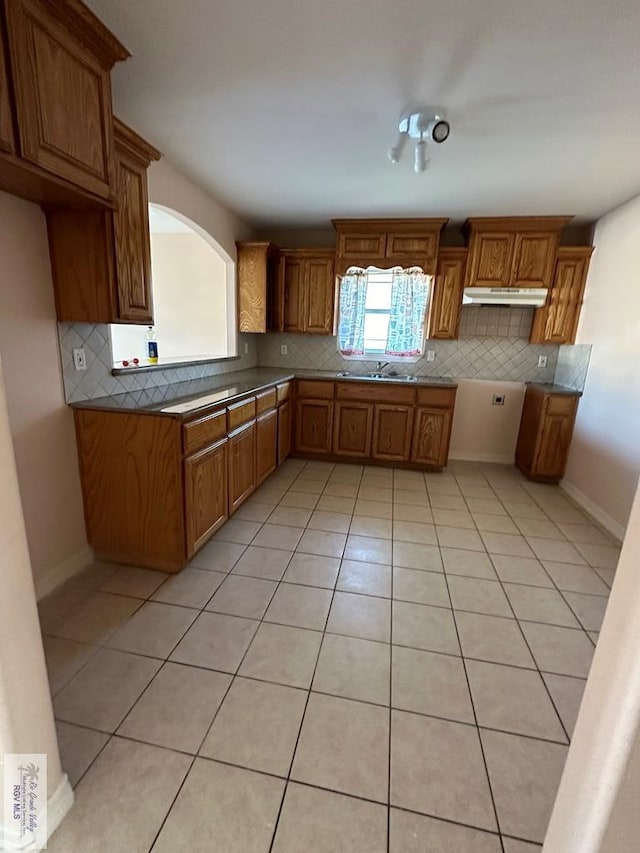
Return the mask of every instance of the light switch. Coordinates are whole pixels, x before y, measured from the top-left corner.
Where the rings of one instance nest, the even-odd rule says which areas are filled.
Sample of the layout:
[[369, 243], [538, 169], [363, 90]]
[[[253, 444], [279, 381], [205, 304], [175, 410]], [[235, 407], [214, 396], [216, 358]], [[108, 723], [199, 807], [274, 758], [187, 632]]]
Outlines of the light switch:
[[280, 351], [281, 355], [287, 355], [288, 353], [288, 347], [286, 344], [282, 344], [280, 347]]
[[434, 362], [436, 358], [436, 352], [433, 350], [427, 350], [426, 357], [426, 361], [429, 362]]
[[547, 356], [540, 355], [538, 359], [538, 367], [545, 368], [547, 367], [548, 360]]

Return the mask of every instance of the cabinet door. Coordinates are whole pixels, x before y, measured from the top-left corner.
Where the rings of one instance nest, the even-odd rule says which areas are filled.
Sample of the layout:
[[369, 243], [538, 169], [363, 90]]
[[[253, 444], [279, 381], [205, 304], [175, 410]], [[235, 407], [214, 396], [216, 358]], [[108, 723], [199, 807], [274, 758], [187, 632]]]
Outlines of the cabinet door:
[[228, 516], [227, 457], [227, 438], [185, 460], [185, 499], [187, 552], [190, 558], [224, 522]]
[[513, 259], [509, 284], [515, 287], [527, 287], [548, 288], [551, 283], [555, 261], [556, 250], [559, 238], [559, 231], [551, 232], [518, 232], [515, 236]]
[[345, 402], [337, 402], [335, 410], [333, 453], [337, 455], [356, 457], [366, 457], [370, 456], [373, 418], [373, 404], [369, 403]]
[[461, 313], [467, 252], [463, 249], [445, 250], [439, 252], [437, 270], [433, 285], [433, 291], [429, 315], [429, 338], [446, 339], [457, 339]]
[[291, 448], [291, 402], [287, 400], [279, 406], [278, 411], [278, 464], [281, 464], [289, 456]]
[[559, 248], [554, 278], [547, 300], [547, 304], [535, 312], [531, 335], [531, 343], [544, 343], [565, 344], [574, 343], [580, 314], [590, 256], [592, 251], [590, 247], [582, 247], [570, 248]]
[[117, 207], [113, 215], [115, 244], [115, 259], [117, 294], [117, 322], [130, 322], [142, 324], [153, 324], [150, 248], [146, 167], [121, 151], [117, 151], [116, 168]]
[[239, 332], [262, 333], [267, 332], [267, 262], [269, 251], [269, 243], [237, 243], [238, 321], [238, 328]]
[[110, 82], [108, 68], [61, 24], [56, 15], [56, 5], [34, 0], [8, 0], [5, 5], [19, 132], [20, 153], [22, 157], [50, 172], [100, 196], [109, 197], [111, 190], [113, 139]]
[[469, 260], [467, 282], [468, 286], [489, 287], [505, 287], [509, 284], [515, 237], [515, 233], [503, 232], [475, 231], [472, 236], [469, 254]]
[[9, 89], [9, 81], [6, 62], [4, 54], [4, 48], [0, 23], [0, 151], [15, 152], [15, 144], [11, 111]]
[[256, 419], [256, 478], [257, 486], [261, 483], [275, 470], [277, 462], [278, 432], [278, 414], [275, 408]]
[[533, 477], [550, 478], [559, 480], [563, 477], [566, 465], [573, 432], [574, 419], [573, 415], [547, 413], [542, 420], [540, 438], [531, 473]]
[[229, 434], [229, 516], [233, 513], [250, 495], [256, 488], [256, 430], [255, 421], [252, 422]]
[[305, 268], [304, 282], [305, 290], [305, 324], [304, 329], [307, 333], [328, 335], [333, 333], [333, 314], [335, 283], [334, 270], [334, 261], [330, 259], [317, 259], [311, 258], [306, 260], [304, 264]]
[[326, 455], [331, 454], [333, 417], [333, 401], [318, 399], [298, 399], [296, 410], [295, 439], [296, 451], [318, 455]]
[[285, 257], [284, 284], [284, 332], [304, 332], [305, 317], [304, 286], [305, 263], [303, 259]]
[[415, 414], [411, 457], [411, 461], [439, 468], [444, 467], [447, 462], [452, 416], [451, 410], [442, 409], [418, 408]]
[[376, 404], [374, 411], [372, 448], [371, 453], [372, 458], [393, 461], [408, 461], [410, 456], [413, 413], [413, 407]]

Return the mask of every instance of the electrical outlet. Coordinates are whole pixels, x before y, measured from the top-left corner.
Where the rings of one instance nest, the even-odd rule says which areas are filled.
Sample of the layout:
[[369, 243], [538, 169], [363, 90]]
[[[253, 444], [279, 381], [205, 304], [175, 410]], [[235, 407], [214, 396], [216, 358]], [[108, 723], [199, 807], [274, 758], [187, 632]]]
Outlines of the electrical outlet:
[[436, 359], [436, 352], [433, 350], [427, 350], [426, 357], [426, 361], [429, 362], [434, 362]]
[[504, 406], [505, 402], [505, 395], [497, 395], [497, 394], [492, 396], [492, 405], [499, 406]]
[[538, 359], [538, 367], [542, 368], [546, 368], [547, 366], [548, 361], [548, 357], [546, 356], [541, 355]]
[[86, 371], [87, 367], [86, 363], [85, 348], [73, 348], [73, 355], [74, 369], [77, 371]]
[[282, 344], [280, 347], [280, 351], [281, 355], [288, 355], [288, 347], [286, 344]]
[[247, 355], [248, 355], [249, 351], [249, 345], [246, 341], [244, 344], [244, 354]]

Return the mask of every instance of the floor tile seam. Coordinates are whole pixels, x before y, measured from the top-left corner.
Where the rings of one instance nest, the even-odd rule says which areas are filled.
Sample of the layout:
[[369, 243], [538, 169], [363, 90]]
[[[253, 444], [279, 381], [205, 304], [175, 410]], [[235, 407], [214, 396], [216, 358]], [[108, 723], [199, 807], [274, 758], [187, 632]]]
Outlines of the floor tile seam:
[[[547, 684], [542, 675], [538, 662], [522, 627], [521, 622], [529, 623], [529, 620], [520, 620], [517, 616], [514, 608], [508, 596], [501, 580], [499, 580], [503, 588], [503, 593], [507, 598], [510, 607], [512, 611], [520, 633], [531, 658], [533, 660], [534, 666], [543, 685], [549, 700], [559, 722], [562, 730], [565, 734], [568, 743], [570, 743], [571, 738]], [[544, 571], [544, 565], [539, 561]], [[532, 623], [535, 624], [547, 624], [545, 623]], [[563, 626], [550, 626], [553, 627], [565, 627]], [[574, 627], [569, 630], [577, 630]]]
[[[389, 635], [390, 639], [389, 652], [389, 699], [388, 722], [388, 747], [387, 760], [388, 764], [387, 787], [387, 853], [391, 852], [391, 792], [392, 770], [392, 717], [393, 695], [393, 648], [392, 644], [393, 636], [393, 604], [392, 602], [390, 607], [389, 628]], [[394, 589], [393, 568], [391, 568], [391, 603], [394, 599]], [[392, 521], [392, 534], [396, 522]]]
[[[298, 730], [287, 773], [278, 812], [274, 824], [273, 831], [269, 848], [269, 853], [272, 853], [283, 808], [300, 740], [316, 674], [326, 634], [326, 630], [335, 597], [335, 585], [331, 592], [331, 598], [325, 619], [322, 635], [316, 655], [312, 674], [309, 683], [305, 703], [298, 727]], [[336, 577], [336, 585], [341, 569], [341, 564]], [[353, 512], [350, 517], [353, 518]]]
[[[542, 561], [540, 561], [540, 565], [547, 576], [553, 584], [555, 589], [560, 595], [576, 619], [589, 640], [595, 648], [596, 644], [590, 636], [587, 628], [583, 625], [582, 621], [566, 597], [565, 592], [575, 592], [560, 589], [554, 579], [550, 574]], [[598, 598], [607, 598], [607, 607], [610, 594], [610, 590], [607, 596], [593, 594], [591, 597]], [[586, 593], [580, 593], [578, 590], [578, 594], [589, 595]]]
[[[453, 605], [448, 579], [445, 574], [445, 581], [452, 611], [452, 618], [453, 622], [461, 658], [469, 699], [471, 706], [481, 753], [485, 776], [489, 791], [495, 823], [497, 830], [500, 831], [500, 824], [493, 787], [489, 773], [487, 761], [483, 742], [479, 732], [478, 718], [465, 659], [463, 655], [463, 651], [461, 639]], [[504, 853], [504, 846], [500, 837], [500, 842], [501, 848]]]

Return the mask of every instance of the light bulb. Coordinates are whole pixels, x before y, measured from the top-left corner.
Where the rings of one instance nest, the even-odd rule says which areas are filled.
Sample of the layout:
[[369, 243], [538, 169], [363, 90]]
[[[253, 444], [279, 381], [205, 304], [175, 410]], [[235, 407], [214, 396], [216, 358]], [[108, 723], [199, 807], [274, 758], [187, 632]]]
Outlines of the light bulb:
[[416, 173], [424, 172], [430, 161], [427, 155], [427, 146], [425, 141], [422, 138], [416, 141], [414, 155], [414, 169]]

